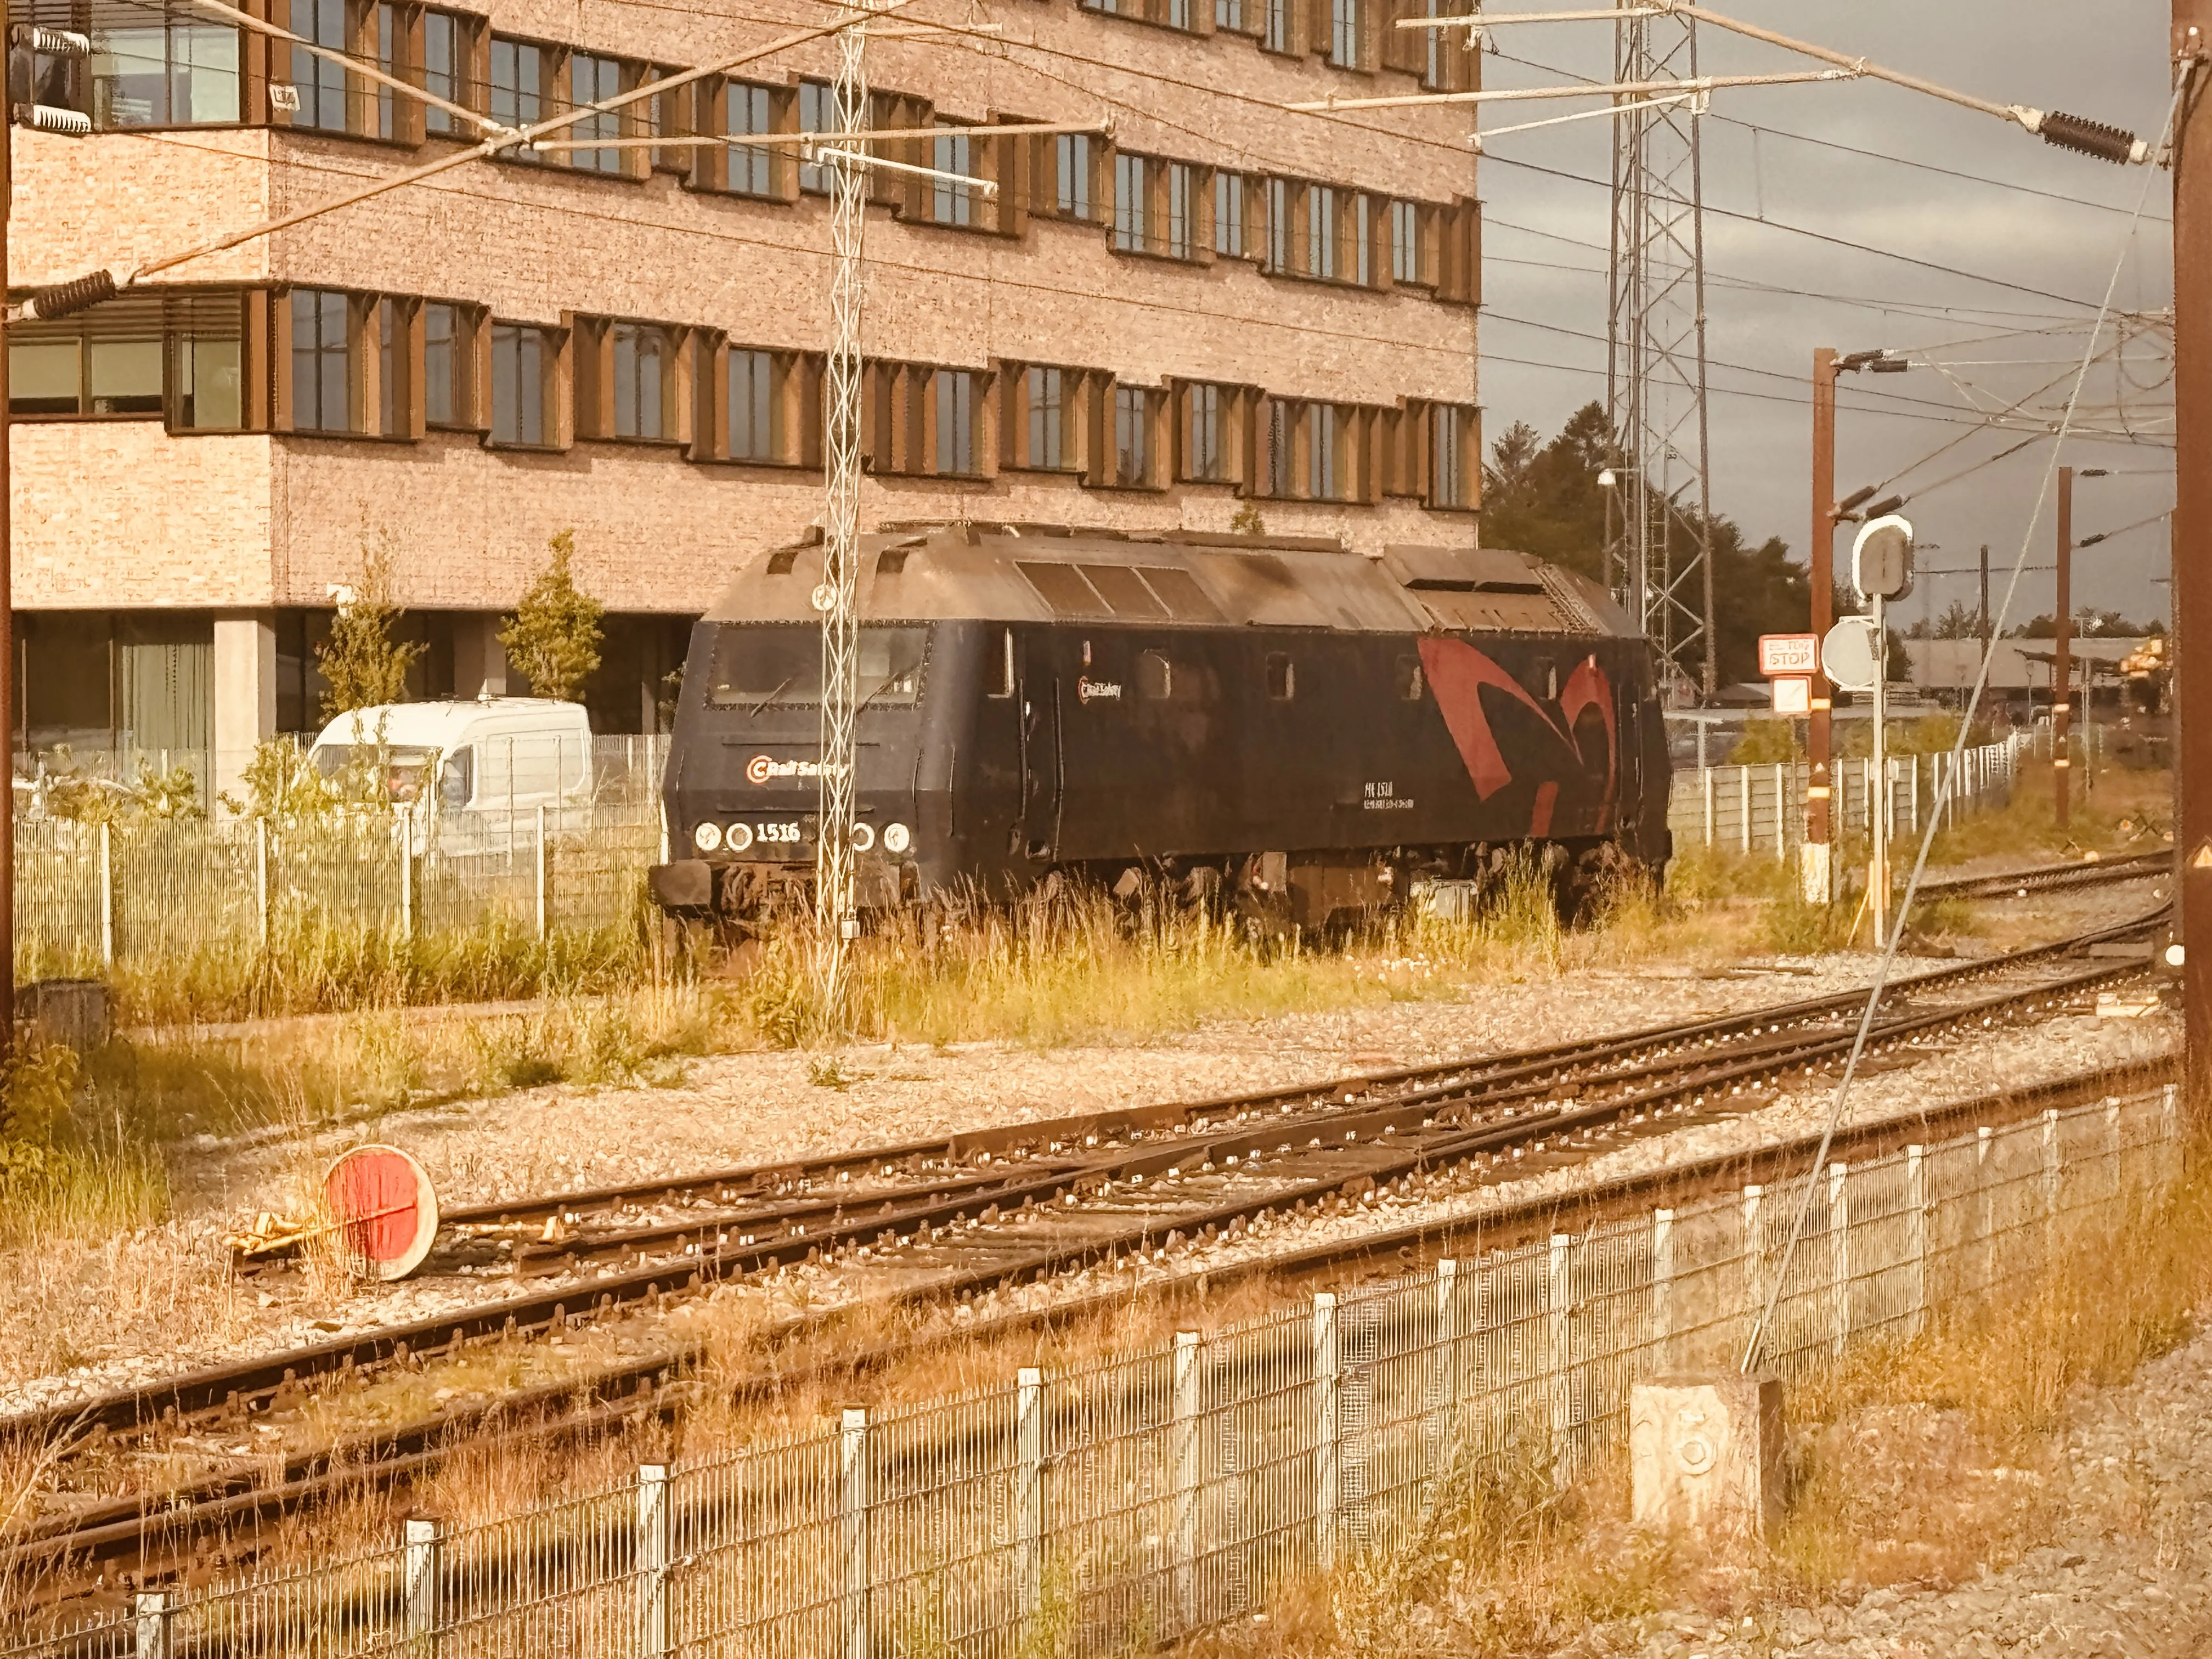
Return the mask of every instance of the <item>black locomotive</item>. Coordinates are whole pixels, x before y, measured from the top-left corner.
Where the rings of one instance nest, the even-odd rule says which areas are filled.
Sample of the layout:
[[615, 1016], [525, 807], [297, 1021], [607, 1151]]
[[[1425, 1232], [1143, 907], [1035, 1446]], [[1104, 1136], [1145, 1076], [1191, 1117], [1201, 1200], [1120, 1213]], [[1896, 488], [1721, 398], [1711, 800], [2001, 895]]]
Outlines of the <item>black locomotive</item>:
[[[957, 890], [1011, 896], [1064, 872], [1129, 892], [1147, 878], [1181, 884], [1188, 897], [1231, 905], [1255, 927], [1317, 929], [1390, 902], [1421, 878], [1479, 878], [1516, 847], [1545, 847], [1565, 890], [1612, 862], [1664, 866], [1669, 766], [1648, 644], [1601, 589], [1512, 551], [1401, 545], [1371, 559], [1316, 538], [1186, 533], [1155, 538], [1036, 526], [954, 524], [889, 528], [862, 540], [856, 781], [858, 897], [864, 912], [922, 903]], [[819, 783], [819, 544], [769, 550], [750, 563], [693, 633], [664, 786], [672, 860], [652, 871], [653, 896], [671, 914], [740, 922], [810, 901]]]

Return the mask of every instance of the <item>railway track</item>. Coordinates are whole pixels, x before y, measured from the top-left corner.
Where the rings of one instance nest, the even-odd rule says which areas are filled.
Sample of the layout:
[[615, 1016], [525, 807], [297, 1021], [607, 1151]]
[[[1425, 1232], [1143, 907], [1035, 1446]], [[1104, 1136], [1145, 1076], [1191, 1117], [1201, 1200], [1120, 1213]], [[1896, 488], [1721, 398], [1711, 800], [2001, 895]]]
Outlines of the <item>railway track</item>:
[[[1780, 1081], [1830, 1066], [1848, 1049], [1860, 992], [1602, 1039], [1206, 1102], [1137, 1109], [783, 1164], [457, 1212], [453, 1250], [479, 1248], [500, 1229], [538, 1229], [538, 1243], [574, 1265], [669, 1253], [653, 1264], [352, 1340], [268, 1357], [0, 1425], [22, 1436], [112, 1435], [209, 1419], [227, 1428], [300, 1401], [307, 1378], [453, 1352], [475, 1336], [535, 1332], [712, 1280], [831, 1256], [894, 1297], [944, 1303], [1099, 1262], [1163, 1257], [1185, 1239], [1233, 1233], [1271, 1214], [1364, 1204], [1388, 1188], [1407, 1194], [1581, 1160], [1627, 1139], [1756, 1108]], [[264, 1517], [373, 1482], [400, 1481], [440, 1459], [448, 1443], [545, 1414], [538, 1431], [582, 1433], [668, 1397], [696, 1354], [678, 1345], [635, 1362], [286, 1457], [211, 1471], [173, 1491], [87, 1501], [0, 1540], [21, 1561], [98, 1563]], [[1899, 982], [1869, 1047], [1874, 1066], [1900, 1063], [1948, 1032], [2033, 1016], [2142, 969], [2136, 963], [2097, 963], [1982, 995], [1958, 995], [2154, 924], [2154, 916]], [[712, 1203], [714, 1213], [624, 1228], [584, 1224], [648, 1203]], [[547, 1241], [544, 1223], [577, 1231]]]
[[2030, 893], [2120, 883], [2171, 875], [2174, 869], [2174, 854], [2171, 848], [2117, 858], [2063, 862], [2009, 872], [1922, 883], [1917, 894], [1923, 900], [2023, 897]]

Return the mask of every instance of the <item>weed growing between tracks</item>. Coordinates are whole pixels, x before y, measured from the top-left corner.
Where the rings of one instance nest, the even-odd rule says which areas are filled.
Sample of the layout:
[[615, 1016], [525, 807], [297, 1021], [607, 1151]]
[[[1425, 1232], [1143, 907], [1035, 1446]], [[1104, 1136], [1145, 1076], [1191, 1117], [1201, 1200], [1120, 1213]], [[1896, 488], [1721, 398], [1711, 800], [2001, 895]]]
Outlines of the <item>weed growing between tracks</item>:
[[[2067, 1464], [2066, 1408], [2080, 1390], [2124, 1385], [2145, 1363], [2179, 1346], [2212, 1299], [2212, 1168], [2199, 1142], [2178, 1186], [2112, 1224], [2078, 1228], [2062, 1242], [2057, 1265], [1996, 1305], [1960, 1316], [1913, 1340], [1871, 1346], [1788, 1385], [1790, 1513], [1767, 1555], [1747, 1566], [1720, 1567], [1629, 1528], [1625, 1453], [1566, 1491], [1554, 1489], [1540, 1444], [1479, 1469], [1455, 1466], [1429, 1518], [1399, 1548], [1292, 1584], [1261, 1617], [1185, 1644], [1189, 1659], [1420, 1659], [1442, 1653], [1479, 1659], [1604, 1652], [1640, 1644], [1674, 1609], [1762, 1623], [1774, 1610], [1865, 1588], [1962, 1583], [2048, 1542], [2074, 1478]], [[2123, 1533], [2150, 1525], [2151, 1504], [2138, 1501], [2101, 1517]]]

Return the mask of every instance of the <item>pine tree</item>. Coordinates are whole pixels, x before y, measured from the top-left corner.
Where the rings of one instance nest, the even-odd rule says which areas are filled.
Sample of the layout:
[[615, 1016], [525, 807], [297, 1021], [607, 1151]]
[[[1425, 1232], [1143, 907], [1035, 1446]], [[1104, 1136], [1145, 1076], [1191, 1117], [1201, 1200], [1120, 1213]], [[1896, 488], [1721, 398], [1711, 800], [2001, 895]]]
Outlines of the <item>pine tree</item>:
[[563, 701], [580, 701], [581, 688], [600, 664], [604, 605], [578, 586], [573, 576], [574, 532], [564, 528], [549, 540], [549, 561], [532, 582], [497, 637], [538, 696]]
[[408, 670], [426, 648], [422, 643], [396, 641], [391, 632], [402, 611], [392, 598], [392, 556], [389, 538], [380, 534], [373, 539], [364, 528], [361, 544], [362, 568], [360, 580], [349, 590], [342, 591], [328, 641], [316, 645], [316, 662], [327, 687], [321, 703], [325, 720], [361, 708], [404, 700]]

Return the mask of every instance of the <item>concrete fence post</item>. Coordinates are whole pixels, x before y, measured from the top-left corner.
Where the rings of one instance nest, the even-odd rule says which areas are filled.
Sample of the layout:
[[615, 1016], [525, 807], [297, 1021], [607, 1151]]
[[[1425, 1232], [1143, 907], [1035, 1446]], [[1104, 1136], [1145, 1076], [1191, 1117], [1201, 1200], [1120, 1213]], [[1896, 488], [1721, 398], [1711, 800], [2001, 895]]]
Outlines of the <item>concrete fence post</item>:
[[167, 1591], [141, 1591], [134, 1595], [135, 1632], [134, 1659], [172, 1659], [173, 1613], [169, 1595]]
[[1431, 1425], [1431, 1453], [1429, 1474], [1431, 1484], [1442, 1481], [1449, 1473], [1452, 1459], [1454, 1432], [1462, 1393], [1461, 1347], [1463, 1330], [1460, 1305], [1460, 1262], [1447, 1256], [1436, 1263], [1434, 1348], [1435, 1407]]
[[270, 844], [269, 822], [264, 815], [255, 818], [256, 837], [256, 884], [255, 887], [258, 938], [260, 948], [265, 952], [271, 944], [271, 925], [270, 896]]
[[1977, 1129], [1975, 1177], [1976, 1231], [1981, 1247], [1981, 1288], [1985, 1296], [1993, 1289], [1996, 1280], [1995, 1197], [1989, 1181], [1990, 1167], [1995, 1130], [1984, 1125]]
[[1830, 1164], [1828, 1225], [1833, 1353], [1839, 1358], [1845, 1351], [1850, 1333], [1850, 1257], [1846, 1164], [1839, 1161]]
[[1014, 1506], [1016, 1598], [1020, 1614], [1025, 1619], [1036, 1616], [1042, 1601], [1044, 1512], [1044, 1381], [1042, 1369], [1026, 1366], [1018, 1370], [1016, 1401], [1016, 1461]]
[[2179, 1174], [2179, 1085], [2168, 1083], [2162, 1087], [2160, 1126], [2162, 1152], [2160, 1166], [2164, 1178], [2170, 1180]]
[[417, 1653], [424, 1651], [437, 1632], [441, 1616], [442, 1526], [436, 1518], [414, 1517], [404, 1522], [402, 1571], [404, 1621], [406, 1634]]
[[1917, 835], [1921, 828], [1920, 816], [1921, 789], [1920, 785], [1921, 757], [1917, 754], [1911, 757], [1911, 766], [1909, 799], [1911, 825], [1911, 831]]
[[665, 1659], [673, 1650], [669, 1626], [668, 1576], [673, 1562], [673, 1514], [669, 1498], [670, 1469], [665, 1464], [641, 1464], [637, 1469], [637, 1528], [635, 1561], [638, 1588], [637, 1659]]
[[1738, 791], [1739, 799], [1741, 849], [1747, 855], [1753, 850], [1753, 808], [1750, 766], [1747, 764], [1738, 767], [1739, 780]]
[[1650, 1311], [1650, 1359], [1649, 1372], [1662, 1372], [1669, 1370], [1673, 1319], [1672, 1298], [1674, 1273], [1674, 1210], [1659, 1207], [1652, 1212], [1650, 1249], [1652, 1291]]
[[1762, 1218], [1763, 1186], [1756, 1183], [1745, 1186], [1741, 1191], [1741, 1252], [1742, 1311], [1747, 1338], [1765, 1310], [1765, 1242]]
[[2062, 1184], [2059, 1135], [2060, 1111], [2057, 1109], [2047, 1109], [2041, 1116], [2039, 1144], [2041, 1195], [2045, 1223], [2046, 1262], [2052, 1259], [2051, 1254], [2057, 1248]]
[[399, 851], [399, 895], [400, 931], [403, 938], [411, 939], [414, 936], [414, 827], [412, 813], [403, 810], [398, 815], [398, 835]]
[[103, 968], [112, 968], [115, 961], [115, 896], [112, 849], [112, 823], [104, 820], [99, 826], [97, 869], [101, 960]]
[[1316, 1564], [1326, 1571], [1336, 1564], [1338, 1521], [1340, 1506], [1340, 1368], [1336, 1296], [1326, 1292], [1315, 1295], [1312, 1305], [1312, 1374], [1314, 1425], [1314, 1511]]
[[1196, 1589], [1200, 1537], [1199, 1514], [1200, 1486], [1200, 1336], [1197, 1331], [1176, 1331], [1172, 1361], [1170, 1413], [1170, 1453], [1174, 1498], [1171, 1543], [1176, 1607], [1182, 1632], [1193, 1631], [1199, 1623]]
[[1788, 846], [1787, 830], [1786, 792], [1784, 763], [1775, 763], [1773, 769], [1773, 790], [1775, 823], [1775, 844], [1778, 859], [1786, 858]]
[[843, 1659], [872, 1659], [870, 1531], [869, 1419], [866, 1408], [848, 1407], [842, 1412], [840, 1438], [839, 1571]]
[[537, 937], [542, 940], [547, 937], [549, 922], [547, 808], [542, 803], [537, 807], [534, 872], [535, 917]]
[[1905, 1262], [1908, 1271], [1911, 1298], [1906, 1321], [1908, 1334], [1917, 1335], [1924, 1330], [1930, 1303], [1928, 1267], [1929, 1210], [1925, 1146], [1911, 1144], [1905, 1148]]
[[2116, 1205], [2124, 1195], [2124, 1153], [2122, 1127], [2122, 1109], [2120, 1102], [2115, 1098], [2106, 1103], [2104, 1116], [2107, 1158], [2111, 1168], [2111, 1199]]
[[1710, 849], [1714, 844], [1716, 833], [1716, 803], [1713, 771], [1710, 767], [1700, 767], [1699, 771], [1704, 846]]
[[1563, 1478], [1571, 1469], [1571, 1442], [1574, 1423], [1571, 1255], [1572, 1236], [1555, 1233], [1550, 1238], [1546, 1292], [1547, 1336], [1546, 1356], [1549, 1392], [1549, 1416], [1555, 1468]]

